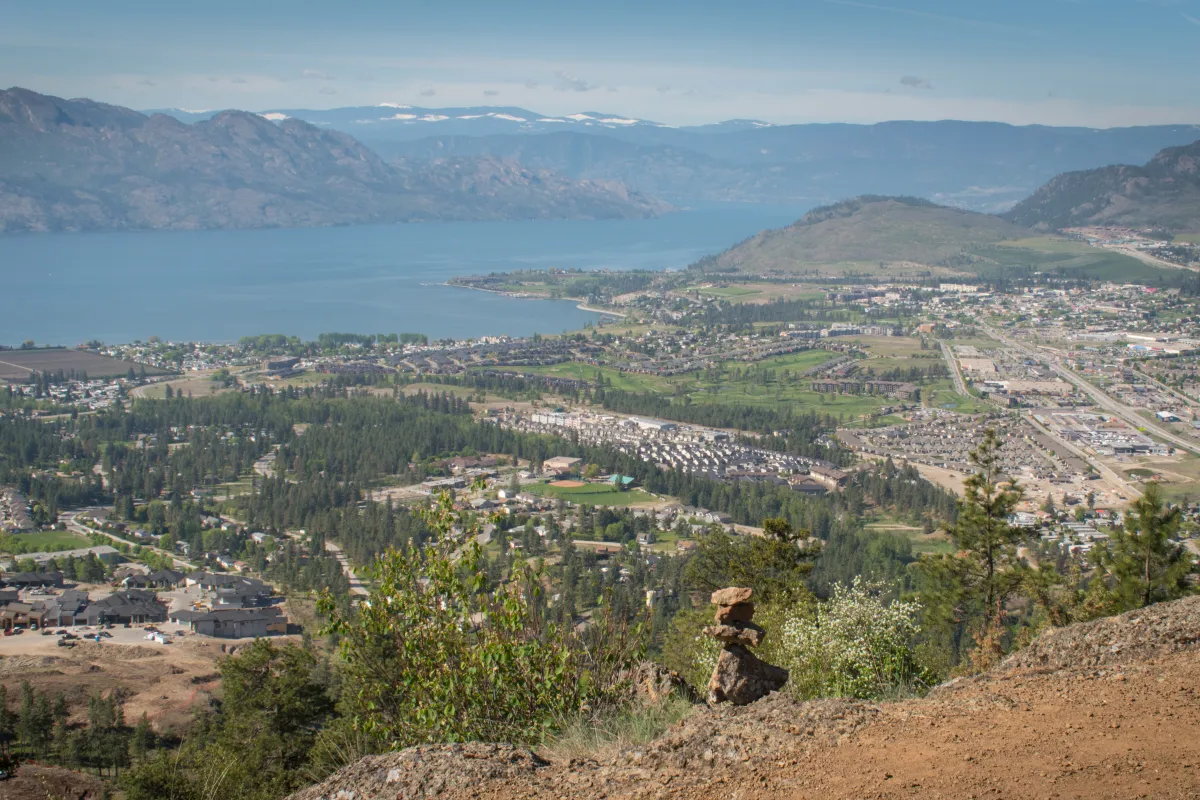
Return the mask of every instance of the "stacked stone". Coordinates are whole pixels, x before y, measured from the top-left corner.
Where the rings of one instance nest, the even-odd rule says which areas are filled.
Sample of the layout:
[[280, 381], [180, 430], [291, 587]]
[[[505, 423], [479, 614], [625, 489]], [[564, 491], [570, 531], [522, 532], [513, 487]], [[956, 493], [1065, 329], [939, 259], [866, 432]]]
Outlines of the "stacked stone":
[[703, 632], [724, 644], [708, 686], [708, 703], [713, 704], [727, 701], [737, 705], [746, 705], [782, 688], [789, 676], [788, 671], [760, 660], [747, 649], [759, 646], [765, 638], [766, 631], [752, 622], [754, 604], [750, 601], [754, 592], [750, 588], [730, 587], [713, 592], [711, 602], [716, 605], [715, 625], [706, 627]]

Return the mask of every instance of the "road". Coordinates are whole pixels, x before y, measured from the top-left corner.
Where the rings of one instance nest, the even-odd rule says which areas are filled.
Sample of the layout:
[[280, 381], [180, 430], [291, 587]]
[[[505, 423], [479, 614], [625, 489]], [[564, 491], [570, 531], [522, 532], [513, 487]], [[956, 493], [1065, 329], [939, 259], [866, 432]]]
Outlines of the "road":
[[[1052, 369], [1061, 377], [1091, 397], [1099, 407], [1121, 418], [1137, 429], [1142, 429], [1186, 451], [1200, 455], [1200, 444], [1193, 443], [1148, 421], [1134, 410], [1117, 402], [1100, 389], [1081, 378], [1054, 359], [1046, 359]], [[1042, 355], [984, 325], [984, 330], [994, 338], [1034, 358], [1042, 359]]]
[[949, 346], [944, 342], [939, 342], [944, 357], [953, 379], [956, 392], [961, 395], [969, 397], [970, 395], [963, 379], [957, 362], [953, 355]]
[[145, 549], [170, 558], [174, 566], [190, 570], [197, 569], [195, 565], [178, 557], [174, 554], [151, 545], [135, 543], [110, 533], [83, 525], [76, 520], [78, 514], [101, 509], [98, 506], [83, 509], [59, 513], [59, 521], [63, 523], [68, 530], [84, 535], [98, 534], [121, 544], [132, 546], [139, 544]]
[[[364, 583], [357, 576], [339, 545], [325, 538], [324, 549], [335, 557], [350, 584], [350, 595], [365, 596], [369, 595], [369, 591]], [[303, 535], [298, 531], [287, 531], [286, 535], [298, 541], [303, 542]]]

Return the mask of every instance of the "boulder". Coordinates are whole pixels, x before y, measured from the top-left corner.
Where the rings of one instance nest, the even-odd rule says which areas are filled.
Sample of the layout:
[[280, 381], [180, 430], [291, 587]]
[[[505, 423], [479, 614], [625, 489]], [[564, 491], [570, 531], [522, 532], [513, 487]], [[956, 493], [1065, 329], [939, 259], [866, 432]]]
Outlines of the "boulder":
[[708, 703], [713, 704], [727, 701], [735, 705], [748, 705], [783, 687], [790, 676], [787, 670], [767, 663], [759, 659], [741, 644], [726, 644], [721, 652], [715, 669], [708, 686]]
[[765, 638], [766, 630], [750, 622], [745, 623], [724, 624], [709, 626], [704, 629], [705, 634], [726, 644], [740, 644], [751, 647], [758, 647]]
[[725, 605], [719, 606], [715, 615], [715, 620], [718, 624], [722, 624], [736, 622], [749, 622], [753, 617], [755, 607], [753, 603], [746, 602], [733, 605]]
[[753, 592], [752, 588], [732, 587], [716, 590], [711, 596], [711, 601], [714, 605], [721, 606], [732, 606], [748, 602], [752, 598]]

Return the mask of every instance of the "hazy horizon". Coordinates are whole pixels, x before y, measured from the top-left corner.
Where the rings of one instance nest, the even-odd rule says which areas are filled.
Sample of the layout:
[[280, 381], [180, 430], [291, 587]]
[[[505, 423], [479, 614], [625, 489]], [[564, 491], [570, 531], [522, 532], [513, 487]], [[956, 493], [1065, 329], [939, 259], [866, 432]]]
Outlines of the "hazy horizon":
[[55, 4], [10, 5], [0, 37], [0, 70], [6, 83], [61, 97], [86, 97], [133, 108], [245, 109], [329, 108], [390, 103], [429, 107], [518, 106], [557, 116], [595, 109], [678, 126], [747, 118], [777, 123], [955, 120], [1097, 127], [1200, 123], [1200, 88], [1191, 77], [1200, 71], [1200, 0], [1015, 0], [1004, 5], [966, 4], [947, 0], [759, 2], [737, 4], [612, 2], [596, 8], [523, 1], [496, 6], [469, 0], [432, 7], [403, 7], [367, 0], [349, 11], [309, 1], [245, 3], [216, 0], [201, 7], [168, 7], [139, 0], [99, 4], [65, 0]]

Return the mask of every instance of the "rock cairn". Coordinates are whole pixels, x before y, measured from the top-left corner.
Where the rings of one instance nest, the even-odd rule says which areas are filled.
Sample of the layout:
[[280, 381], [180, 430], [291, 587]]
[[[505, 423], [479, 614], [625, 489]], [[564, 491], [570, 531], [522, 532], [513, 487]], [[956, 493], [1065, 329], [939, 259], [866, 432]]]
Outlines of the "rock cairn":
[[711, 602], [716, 605], [715, 625], [706, 627], [703, 632], [724, 644], [708, 686], [708, 703], [713, 704], [727, 701], [737, 705], [746, 705], [782, 688], [790, 676], [787, 670], [762, 661], [751, 653], [748, 648], [760, 645], [765, 638], [766, 631], [752, 622], [754, 604], [750, 602], [753, 592], [750, 588], [730, 587], [713, 592]]

